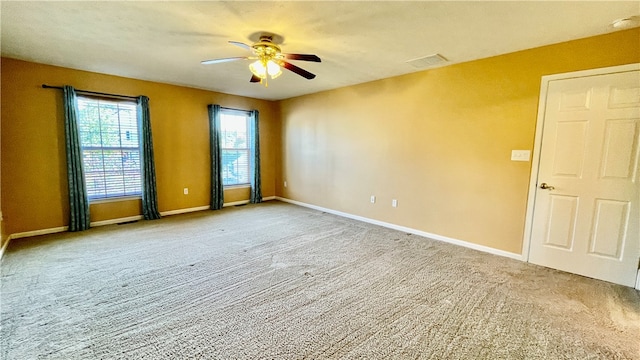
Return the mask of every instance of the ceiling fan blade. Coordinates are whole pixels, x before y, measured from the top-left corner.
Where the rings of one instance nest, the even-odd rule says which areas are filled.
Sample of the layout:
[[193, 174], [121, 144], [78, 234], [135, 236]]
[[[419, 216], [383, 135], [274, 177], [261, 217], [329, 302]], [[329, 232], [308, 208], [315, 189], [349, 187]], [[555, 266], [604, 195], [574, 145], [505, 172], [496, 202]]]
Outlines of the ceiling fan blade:
[[282, 61], [283, 67], [305, 78], [310, 80], [316, 77], [316, 75], [305, 70], [292, 64], [285, 61]]
[[295, 60], [308, 61], [317, 62], [321, 62], [321, 60], [318, 56], [310, 54], [282, 54], [286, 59]]
[[249, 51], [251, 51], [251, 46], [241, 42], [233, 41], [229, 41], [229, 43], [240, 47]]
[[257, 83], [261, 82], [261, 79], [255, 75], [252, 75], [252, 76], [250, 80], [251, 83]]
[[202, 61], [201, 64], [205, 65], [212, 64], [221, 63], [239, 60], [244, 60], [249, 58], [247, 57], [234, 57], [230, 58], [225, 58], [208, 60]]

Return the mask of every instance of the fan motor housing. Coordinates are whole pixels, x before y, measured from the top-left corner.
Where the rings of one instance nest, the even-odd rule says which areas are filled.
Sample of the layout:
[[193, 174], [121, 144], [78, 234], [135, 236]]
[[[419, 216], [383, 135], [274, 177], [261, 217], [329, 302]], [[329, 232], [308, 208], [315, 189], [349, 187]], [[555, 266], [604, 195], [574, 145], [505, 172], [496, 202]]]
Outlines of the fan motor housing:
[[261, 36], [260, 41], [252, 45], [255, 55], [261, 58], [274, 59], [277, 55], [281, 53], [280, 47], [272, 42], [272, 36]]

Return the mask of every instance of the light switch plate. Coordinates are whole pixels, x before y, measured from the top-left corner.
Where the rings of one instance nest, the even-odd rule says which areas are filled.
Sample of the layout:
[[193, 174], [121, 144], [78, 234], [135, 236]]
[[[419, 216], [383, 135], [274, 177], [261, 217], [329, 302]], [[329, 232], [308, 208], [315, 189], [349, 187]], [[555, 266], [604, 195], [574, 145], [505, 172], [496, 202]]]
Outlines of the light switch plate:
[[530, 159], [530, 150], [512, 150], [511, 156], [511, 160], [514, 161], [529, 161]]

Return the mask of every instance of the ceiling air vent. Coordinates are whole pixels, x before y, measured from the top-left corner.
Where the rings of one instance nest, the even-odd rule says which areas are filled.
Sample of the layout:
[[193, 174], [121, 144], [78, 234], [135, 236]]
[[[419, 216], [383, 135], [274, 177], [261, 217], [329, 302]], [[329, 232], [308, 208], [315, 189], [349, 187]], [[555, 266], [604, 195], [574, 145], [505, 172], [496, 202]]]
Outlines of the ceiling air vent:
[[406, 61], [409, 64], [416, 68], [421, 69], [438, 66], [448, 61], [447, 59], [442, 56], [438, 54], [431, 55]]

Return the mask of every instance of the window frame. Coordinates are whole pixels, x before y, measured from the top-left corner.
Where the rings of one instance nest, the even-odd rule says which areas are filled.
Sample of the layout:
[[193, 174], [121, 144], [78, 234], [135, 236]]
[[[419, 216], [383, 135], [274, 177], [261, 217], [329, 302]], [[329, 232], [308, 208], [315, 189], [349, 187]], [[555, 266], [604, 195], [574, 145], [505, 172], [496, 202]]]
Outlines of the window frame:
[[224, 158], [224, 151], [246, 151], [247, 157], [247, 182], [228, 184], [224, 184], [224, 164], [222, 170], [223, 174], [223, 188], [229, 189], [232, 188], [247, 188], [251, 186], [251, 177], [252, 173], [251, 164], [252, 149], [251, 145], [252, 143], [251, 134], [251, 125], [250, 121], [251, 117], [251, 112], [246, 110], [220, 107], [220, 130], [221, 136], [224, 136], [224, 129], [222, 125], [222, 119], [224, 115], [236, 116], [240, 116], [244, 117], [246, 134], [246, 148], [227, 148], [223, 147], [224, 139], [222, 139], [220, 148], [221, 152], [221, 158]]
[[[142, 199], [143, 158], [142, 137], [139, 119], [139, 109], [137, 101], [111, 97], [82, 94], [77, 94], [78, 108], [78, 132], [83, 164], [83, 176], [85, 181], [88, 200], [90, 204]], [[83, 139], [82, 128], [89, 121], [82, 116], [79, 105], [81, 101], [86, 102], [98, 107], [99, 110], [101, 106], [101, 102], [117, 103], [117, 113], [118, 118], [117, 122], [119, 134], [118, 139], [120, 146], [116, 147], [105, 146], [103, 136], [102, 117], [98, 114], [98, 122], [100, 130], [100, 146], [90, 145], [83, 144]], [[108, 184], [105, 167], [105, 150], [123, 153], [128, 151], [133, 152], [137, 151], [138, 168], [136, 174], [140, 183], [131, 185], [131, 180], [127, 181], [127, 176], [131, 169], [125, 168], [124, 162], [120, 170], [123, 181], [122, 192], [110, 195], [106, 188]], [[104, 182], [105, 190], [98, 195], [92, 195], [88, 186], [88, 177], [87, 164], [85, 160], [85, 151], [102, 151], [100, 158], [102, 161], [102, 178]], [[136, 147], [130, 146], [124, 146], [123, 142], [125, 133], [122, 132], [123, 122], [120, 117], [121, 105], [133, 106], [134, 112], [135, 129], [137, 138]], [[126, 188], [134, 188], [136, 191], [127, 194]], [[93, 171], [90, 173], [98, 173], [101, 171]]]

